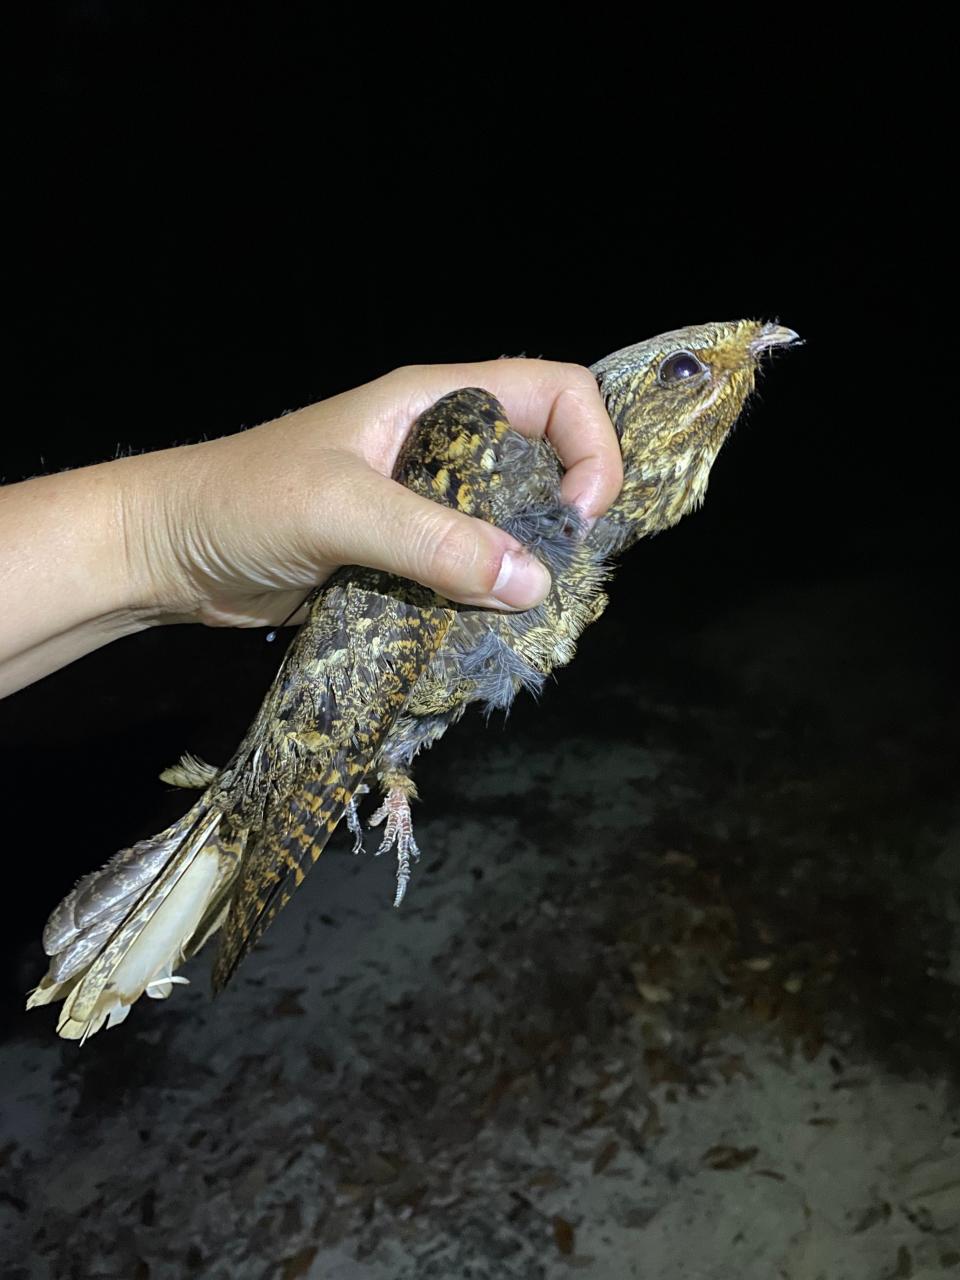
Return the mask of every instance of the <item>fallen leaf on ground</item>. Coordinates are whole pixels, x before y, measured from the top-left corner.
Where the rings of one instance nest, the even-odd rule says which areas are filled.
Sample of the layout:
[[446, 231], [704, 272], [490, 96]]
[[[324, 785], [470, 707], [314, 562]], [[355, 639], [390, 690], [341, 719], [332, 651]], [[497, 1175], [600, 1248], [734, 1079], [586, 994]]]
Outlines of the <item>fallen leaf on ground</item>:
[[727, 1145], [717, 1145], [707, 1150], [702, 1157], [702, 1161], [714, 1170], [726, 1171], [739, 1169], [748, 1163], [757, 1155], [758, 1147], [738, 1148]]
[[568, 1255], [573, 1254], [575, 1243], [575, 1232], [571, 1223], [562, 1217], [556, 1215], [552, 1220], [553, 1233], [556, 1245], [561, 1254]]

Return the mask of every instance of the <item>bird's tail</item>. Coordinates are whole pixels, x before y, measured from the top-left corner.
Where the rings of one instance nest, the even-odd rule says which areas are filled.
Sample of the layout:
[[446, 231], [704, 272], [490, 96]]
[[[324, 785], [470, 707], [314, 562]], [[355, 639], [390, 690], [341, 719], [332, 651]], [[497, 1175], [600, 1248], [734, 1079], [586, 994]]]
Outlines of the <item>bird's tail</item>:
[[26, 1008], [63, 1000], [57, 1031], [63, 1038], [84, 1040], [104, 1026], [114, 1026], [125, 1019], [133, 1002], [143, 994], [166, 999], [175, 983], [187, 981], [173, 974], [185, 957], [194, 953], [221, 923], [242, 852], [243, 838], [228, 831], [222, 814], [206, 793], [178, 822], [156, 836], [122, 851], [101, 869], [83, 878], [52, 913], [43, 932], [43, 947], [51, 959], [47, 974], [30, 994]]

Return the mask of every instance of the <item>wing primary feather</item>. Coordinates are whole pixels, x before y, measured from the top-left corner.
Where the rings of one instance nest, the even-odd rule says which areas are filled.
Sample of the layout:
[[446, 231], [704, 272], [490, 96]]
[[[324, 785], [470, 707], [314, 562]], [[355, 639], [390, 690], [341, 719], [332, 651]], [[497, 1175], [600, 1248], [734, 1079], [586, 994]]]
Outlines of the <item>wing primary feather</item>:
[[[287, 903], [321, 853], [374, 764], [381, 747], [424, 670], [439, 647], [456, 613], [427, 590], [374, 571], [354, 571], [356, 577], [318, 602], [317, 635], [332, 637], [313, 661], [292, 660], [287, 671], [287, 707], [278, 709], [277, 720], [286, 730], [274, 753], [286, 755], [286, 784], [273, 789], [265, 802], [262, 818], [246, 844], [237, 884], [229, 906], [212, 975], [214, 991], [221, 991], [247, 953]], [[317, 707], [325, 709], [318, 722]]]

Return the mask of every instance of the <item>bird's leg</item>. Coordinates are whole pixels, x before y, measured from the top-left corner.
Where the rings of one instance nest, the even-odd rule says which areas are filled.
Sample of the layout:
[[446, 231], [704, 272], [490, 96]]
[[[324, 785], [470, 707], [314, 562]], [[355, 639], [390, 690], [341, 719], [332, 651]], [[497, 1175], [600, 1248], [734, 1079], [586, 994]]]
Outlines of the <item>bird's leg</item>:
[[420, 853], [413, 835], [410, 801], [417, 798], [416, 786], [408, 775], [397, 770], [388, 770], [381, 773], [380, 777], [384, 795], [383, 803], [370, 819], [370, 827], [377, 826], [386, 820], [384, 837], [376, 852], [378, 856], [396, 846], [397, 856], [397, 885], [394, 906], [398, 908], [404, 897], [411, 873], [411, 859], [419, 859]]
[[355, 790], [348, 803], [346, 811], [346, 818], [348, 829], [354, 837], [353, 853], [357, 856], [363, 849], [363, 831], [358, 811], [358, 801], [361, 796], [368, 794], [370, 788], [365, 784], [360, 784]]

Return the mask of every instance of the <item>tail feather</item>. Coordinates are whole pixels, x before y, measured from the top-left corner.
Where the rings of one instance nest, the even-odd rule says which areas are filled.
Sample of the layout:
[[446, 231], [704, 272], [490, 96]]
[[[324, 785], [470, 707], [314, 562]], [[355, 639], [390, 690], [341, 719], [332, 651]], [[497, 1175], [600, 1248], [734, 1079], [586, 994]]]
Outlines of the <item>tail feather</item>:
[[212, 935], [222, 928], [228, 912], [231, 896], [236, 886], [237, 876], [249, 834], [249, 830], [232, 828], [228, 823], [223, 823], [217, 834], [221, 867], [230, 867], [230, 875], [224, 874], [208, 902], [204, 913], [197, 927], [185, 948], [184, 958], [189, 959], [198, 954]]
[[92, 923], [75, 937], [60, 952], [51, 954], [49, 975], [54, 981], [62, 983], [83, 972], [91, 964], [102, 947], [109, 939], [133, 904], [133, 895], [122, 900], [121, 909], [107, 914], [101, 919]]
[[[189, 833], [196, 820], [196, 806], [173, 825], [153, 838], [142, 841], [118, 853], [102, 868], [83, 877], [50, 915], [42, 935], [43, 948], [49, 956], [64, 952], [86, 929], [112, 915], [123, 902], [149, 885]], [[123, 917], [124, 911], [117, 918], [117, 923]]]
[[131, 1004], [142, 995], [165, 999], [175, 982], [186, 981], [173, 976], [208, 913], [213, 898], [221, 897], [234, 876], [240, 853], [220, 844], [217, 832], [223, 815], [204, 797], [178, 823], [152, 840], [144, 841], [116, 856], [106, 867], [83, 880], [54, 912], [44, 934], [44, 946], [51, 958], [50, 970], [29, 998], [27, 1008], [64, 1000], [57, 1030], [64, 1038], [84, 1040], [105, 1025], [114, 1026], [125, 1018]]

